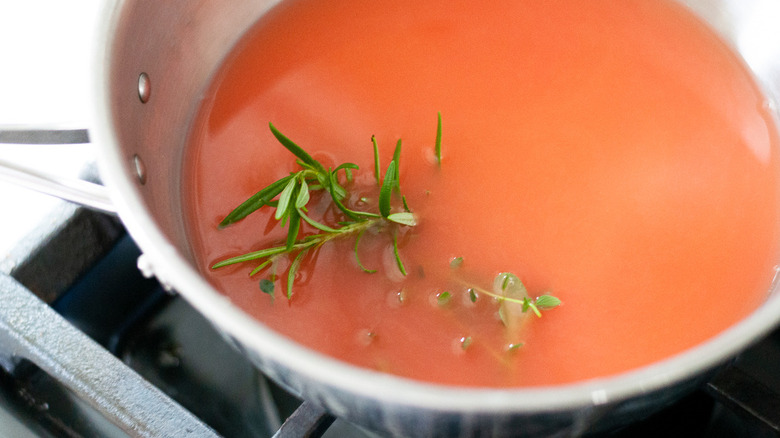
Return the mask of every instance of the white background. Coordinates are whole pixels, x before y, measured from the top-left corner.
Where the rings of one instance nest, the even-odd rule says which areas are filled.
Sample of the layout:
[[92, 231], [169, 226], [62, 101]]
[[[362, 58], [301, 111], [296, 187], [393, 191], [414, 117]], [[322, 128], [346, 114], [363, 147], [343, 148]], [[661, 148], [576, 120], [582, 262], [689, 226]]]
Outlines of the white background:
[[[90, 50], [93, 44], [100, 0], [0, 0], [0, 129], [10, 127], [87, 128]], [[0, 181], [0, 259], [4, 258], [17, 240], [40, 222], [61, 201]], [[94, 145], [49, 146], [0, 144], [0, 157], [6, 160], [31, 165], [38, 169], [63, 175], [77, 175], [87, 161], [94, 160]]]

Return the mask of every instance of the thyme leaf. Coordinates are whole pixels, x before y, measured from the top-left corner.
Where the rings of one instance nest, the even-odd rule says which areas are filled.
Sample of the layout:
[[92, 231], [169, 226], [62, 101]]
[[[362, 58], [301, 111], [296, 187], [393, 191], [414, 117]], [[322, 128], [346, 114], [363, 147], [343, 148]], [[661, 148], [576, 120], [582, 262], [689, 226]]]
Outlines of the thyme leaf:
[[280, 143], [306, 165], [310, 166], [311, 169], [320, 172], [325, 172], [325, 170], [319, 162], [314, 159], [303, 149], [276, 129], [272, 123], [269, 123], [269, 127], [272, 133]]
[[275, 287], [273, 282], [267, 279], [261, 279], [259, 283], [259, 287], [262, 292], [267, 294], [273, 296], [274, 292], [274, 287]]
[[561, 300], [556, 297], [549, 295], [542, 295], [535, 300], [536, 307], [543, 310], [550, 309], [560, 306], [562, 304]]

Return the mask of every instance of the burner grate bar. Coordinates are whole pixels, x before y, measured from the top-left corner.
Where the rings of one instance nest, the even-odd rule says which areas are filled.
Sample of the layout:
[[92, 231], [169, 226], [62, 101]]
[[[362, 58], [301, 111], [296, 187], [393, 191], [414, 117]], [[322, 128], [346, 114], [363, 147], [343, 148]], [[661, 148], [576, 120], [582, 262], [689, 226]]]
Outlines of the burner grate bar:
[[780, 395], [757, 379], [735, 366], [730, 366], [711, 380], [707, 385], [707, 392], [729, 409], [738, 414], [742, 414], [743, 418], [750, 420], [775, 433], [780, 435]]
[[7, 275], [0, 274], [0, 342], [0, 365], [12, 374], [16, 365], [28, 360], [62, 384], [113, 424], [132, 437], [218, 437], [214, 431], [166, 395], [146, 381], [116, 358], [75, 328], [15, 280]]
[[305, 400], [283, 424], [279, 430], [274, 434], [273, 438], [319, 438], [324, 434], [335, 420], [335, 417], [319, 406]]

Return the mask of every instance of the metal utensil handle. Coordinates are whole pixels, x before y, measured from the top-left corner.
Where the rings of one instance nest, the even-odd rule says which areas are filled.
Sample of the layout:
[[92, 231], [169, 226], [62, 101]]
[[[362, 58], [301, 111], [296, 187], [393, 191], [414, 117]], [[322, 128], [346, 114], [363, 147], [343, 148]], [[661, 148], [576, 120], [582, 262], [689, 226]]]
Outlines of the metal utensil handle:
[[[0, 180], [15, 184], [96, 210], [115, 215], [116, 209], [109, 196], [107, 189], [101, 185], [74, 178], [67, 178], [23, 166], [0, 159]], [[86, 130], [59, 129], [4, 129], [0, 126], [0, 143], [31, 144], [70, 144], [87, 143], [89, 139]]]

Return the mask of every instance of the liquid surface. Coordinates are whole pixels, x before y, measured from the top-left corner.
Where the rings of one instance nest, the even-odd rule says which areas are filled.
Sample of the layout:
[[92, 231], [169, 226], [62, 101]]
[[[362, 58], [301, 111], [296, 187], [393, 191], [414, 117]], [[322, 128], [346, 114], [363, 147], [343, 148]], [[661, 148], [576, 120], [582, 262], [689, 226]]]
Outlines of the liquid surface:
[[[486, 8], [469, 1], [286, 1], [260, 21], [224, 65], [208, 93], [193, 130], [184, 185], [193, 248], [204, 275], [237, 304], [275, 330], [307, 346], [351, 363], [411, 378], [456, 385], [525, 386], [558, 384], [614, 374], [657, 361], [701, 343], [748, 315], [766, 298], [778, 256], [778, 137], [764, 99], [739, 60], [712, 33], [681, 8], [662, 1], [494, 1]], [[389, 162], [396, 140], [403, 139], [400, 185], [421, 224], [403, 238], [401, 253], [410, 275], [396, 274], [389, 242], [378, 235], [361, 242], [361, 262], [381, 272], [364, 274], [355, 262], [351, 240], [323, 246], [302, 270], [290, 302], [278, 288], [275, 300], [258, 290], [260, 276], [249, 278], [253, 263], [210, 271], [215, 261], [281, 243], [287, 232], [261, 211], [224, 230], [216, 226], [226, 214], [258, 190], [297, 168], [293, 157], [270, 135], [269, 122], [328, 166], [350, 161], [361, 165], [355, 189], [369, 194], [373, 182], [371, 136], [376, 134], [384, 167]], [[484, 296], [472, 304], [464, 287], [453, 289], [451, 303], [441, 307], [434, 297], [449, 285], [451, 258], [462, 257], [470, 279], [489, 289], [497, 272], [517, 273], [533, 296], [550, 292], [564, 304], [509, 331], [497, 317], [497, 304]], [[439, 170], [432, 161], [437, 111], [443, 114], [443, 161]], [[507, 353], [508, 342], [524, 345]]]

